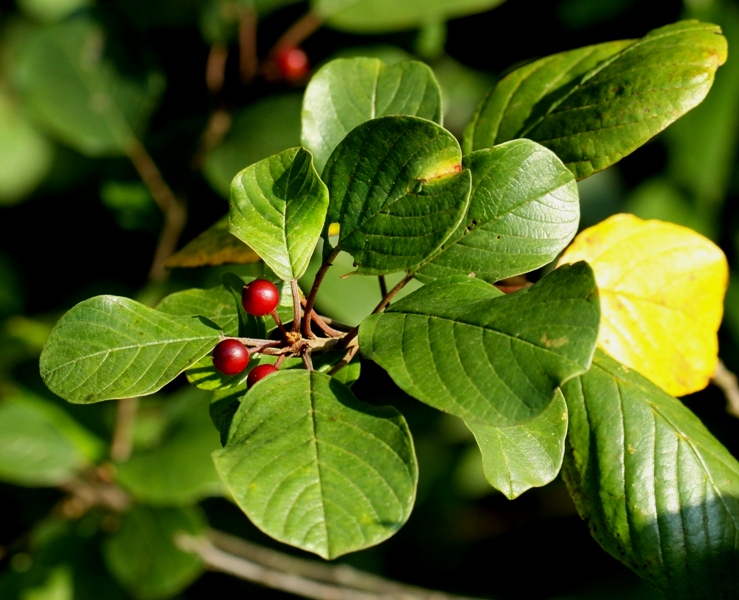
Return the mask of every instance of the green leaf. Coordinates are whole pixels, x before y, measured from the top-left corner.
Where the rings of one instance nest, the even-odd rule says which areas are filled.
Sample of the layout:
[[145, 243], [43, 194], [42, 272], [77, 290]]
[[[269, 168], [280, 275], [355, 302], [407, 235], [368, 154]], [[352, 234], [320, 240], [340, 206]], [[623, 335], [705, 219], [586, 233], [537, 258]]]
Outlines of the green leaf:
[[87, 16], [80, 16], [41, 30], [30, 39], [23, 51], [18, 66], [18, 78], [27, 105], [33, 115], [61, 140], [83, 153], [91, 156], [125, 154], [131, 152], [141, 135], [163, 89], [163, 78], [135, 59], [129, 43], [125, 52], [111, 38], [111, 32], [104, 29], [101, 24]]
[[460, 146], [451, 134], [431, 121], [409, 116], [389, 116], [368, 121], [355, 128], [339, 145], [330, 157], [322, 175], [330, 191], [328, 223], [338, 222], [341, 228], [338, 247], [352, 255], [362, 274], [382, 274], [419, 268], [457, 228], [469, 203], [470, 172], [462, 169]]
[[168, 598], [177, 594], [197, 579], [204, 570], [200, 559], [193, 554], [179, 550], [173, 538], [179, 533], [197, 535], [204, 532], [206, 525], [204, 517], [196, 507], [182, 508], [159, 508], [136, 506], [123, 515], [123, 521], [119, 530], [109, 538], [103, 547], [105, 560], [109, 569], [116, 579], [139, 600], [155, 600]]
[[371, 316], [360, 325], [359, 342], [363, 355], [379, 364], [405, 392], [431, 406], [472, 422], [500, 426], [510, 426], [525, 422], [542, 413], [551, 403], [556, 388], [564, 381], [588, 369], [594, 351], [600, 315], [600, 307], [593, 272], [586, 263], [580, 262], [567, 269], [558, 268], [533, 286], [510, 295], [504, 295], [491, 285], [475, 279], [458, 277], [432, 282], [395, 304], [385, 313]]
[[184, 317], [168, 315], [147, 307], [129, 299], [113, 296], [96, 296], [77, 305], [63, 316], [53, 330], [41, 354], [40, 363], [41, 376], [50, 390], [70, 402], [86, 404], [106, 400], [146, 395], [157, 391], [212, 350], [221, 337], [221, 332], [215, 324], [202, 317], [190, 316]]
[[4, 165], [0, 172], [0, 205], [14, 203], [26, 196], [43, 180], [51, 167], [53, 156], [53, 147], [32, 125], [20, 109], [4, 94], [0, 93], [0, 164]]
[[591, 533], [603, 548], [670, 598], [689, 600], [739, 597], [739, 476], [739, 464], [684, 405], [638, 374], [599, 351], [589, 372], [562, 387], [569, 408], [570, 424], [563, 470], [563, 475], [580, 514], [588, 523]]
[[435, 258], [416, 275], [421, 280], [474, 273], [476, 277], [492, 283], [511, 276], [531, 271], [549, 263], [563, 250], [576, 234], [580, 216], [578, 190], [573, 175], [552, 152], [530, 140], [514, 140], [489, 149], [474, 152], [464, 158], [464, 166], [472, 172], [472, 190], [469, 208], [466, 217]]
[[325, 19], [328, 25], [333, 28], [354, 33], [383, 33], [416, 28], [431, 20], [441, 21], [487, 11], [501, 4], [505, 0], [406, 0], [401, 3], [390, 0], [311, 0], [311, 8]]
[[175, 316], [202, 316], [213, 322], [221, 328], [226, 337], [239, 337], [239, 321], [236, 303], [230, 291], [223, 286], [218, 286], [210, 289], [190, 289], [171, 294], [160, 301], [156, 308], [160, 312]]
[[219, 437], [206, 415], [207, 405], [203, 400], [204, 392], [199, 392], [194, 401], [188, 403], [184, 412], [180, 414], [175, 422], [170, 424], [170, 429], [160, 445], [151, 450], [135, 454], [125, 462], [117, 465], [117, 481], [138, 500], [157, 505], [187, 506], [210, 496], [222, 494], [223, 487], [213, 465], [210, 455], [212, 451], [220, 448]]
[[225, 197], [229, 196], [231, 183], [235, 175], [245, 167], [300, 143], [300, 119], [302, 96], [297, 93], [277, 96], [272, 96], [252, 103], [242, 110], [235, 113], [232, 124], [223, 140], [205, 156], [203, 168], [204, 174], [215, 190]]
[[292, 148], [248, 167], [237, 174], [232, 183], [229, 216], [229, 228], [231, 233], [246, 243], [260, 255], [264, 261], [282, 280], [287, 281], [298, 278], [305, 272], [322, 230], [328, 205], [328, 191], [313, 167], [311, 153], [301, 148]]
[[233, 420], [225, 449], [213, 453], [217, 469], [236, 501], [257, 527], [278, 540], [318, 554], [327, 559], [374, 545], [393, 535], [408, 518], [415, 496], [417, 469], [411, 437], [404, 419], [394, 408], [372, 406], [359, 402], [347, 387], [323, 373], [299, 370], [277, 372], [256, 384], [246, 395]]
[[503, 493], [508, 499], [513, 500], [531, 487], [541, 487], [553, 481], [559, 473], [562, 464], [567, 426], [567, 406], [561, 393], [557, 390], [554, 400], [545, 411], [533, 419], [523, 424], [507, 427], [498, 427], [476, 423], [466, 423], [474, 435], [482, 455], [485, 477], [492, 486]]
[[465, 152], [492, 146], [519, 137], [527, 137], [553, 150], [580, 180], [606, 168], [630, 153], [702, 101], [712, 84], [715, 71], [726, 60], [726, 41], [717, 26], [695, 21], [685, 21], [657, 29], [636, 42], [622, 41], [596, 45], [544, 58], [514, 71], [502, 79], [483, 101], [465, 133]]
[[388, 115], [411, 115], [421, 117], [441, 124], [441, 92], [432, 71], [427, 65], [416, 61], [406, 61], [392, 65], [387, 65], [377, 58], [358, 58], [332, 60], [316, 72], [306, 89], [303, 102], [302, 123], [302, 144], [313, 154], [317, 171], [322, 171], [331, 153], [350, 131], [365, 121]]
[[60, 407], [29, 392], [18, 391], [0, 404], [0, 480], [18, 485], [29, 486], [53, 486], [68, 481], [80, 471], [102, 457], [104, 453], [103, 443], [73, 419]]

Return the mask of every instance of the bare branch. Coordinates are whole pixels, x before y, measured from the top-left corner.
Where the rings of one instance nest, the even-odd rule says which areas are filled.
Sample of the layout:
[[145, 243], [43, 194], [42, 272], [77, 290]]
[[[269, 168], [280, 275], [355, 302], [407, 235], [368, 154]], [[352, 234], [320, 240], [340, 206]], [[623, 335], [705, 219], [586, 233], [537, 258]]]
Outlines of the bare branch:
[[723, 362], [719, 360], [716, 370], [711, 380], [713, 384], [720, 388], [727, 400], [727, 412], [733, 416], [739, 418], [739, 381], [734, 373], [728, 370]]
[[119, 401], [116, 408], [116, 413], [115, 426], [110, 448], [110, 458], [115, 462], [124, 462], [129, 458], [132, 450], [133, 440], [133, 431], [139, 402], [137, 398], [127, 398]]

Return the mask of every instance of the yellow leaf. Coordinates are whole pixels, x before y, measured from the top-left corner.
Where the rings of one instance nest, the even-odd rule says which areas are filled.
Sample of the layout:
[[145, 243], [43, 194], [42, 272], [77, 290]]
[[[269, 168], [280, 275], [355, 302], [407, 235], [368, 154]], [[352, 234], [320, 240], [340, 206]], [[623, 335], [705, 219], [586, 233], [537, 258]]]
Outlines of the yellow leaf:
[[248, 246], [229, 233], [227, 217], [223, 217], [212, 226], [191, 241], [179, 251], [168, 258], [164, 265], [168, 268], [214, 266], [226, 264], [247, 264], [257, 262], [261, 260], [258, 254]]
[[672, 395], [681, 396], [704, 388], [716, 369], [718, 348], [717, 332], [723, 314], [723, 299], [728, 281], [728, 265], [723, 252], [712, 242], [688, 228], [657, 220], [644, 221], [632, 215], [620, 214], [580, 233], [560, 259], [560, 264], [585, 260], [593, 267], [600, 292], [602, 314], [598, 345], [613, 357], [647, 377]]

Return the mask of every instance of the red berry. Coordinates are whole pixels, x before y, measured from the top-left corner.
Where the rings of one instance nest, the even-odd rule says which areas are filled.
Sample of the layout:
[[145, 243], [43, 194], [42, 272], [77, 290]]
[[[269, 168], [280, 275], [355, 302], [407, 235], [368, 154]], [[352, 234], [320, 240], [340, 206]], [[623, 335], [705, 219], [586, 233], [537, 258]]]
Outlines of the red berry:
[[258, 279], [251, 282], [244, 287], [242, 294], [242, 305], [247, 313], [254, 316], [263, 316], [272, 313], [276, 308], [279, 302], [279, 292], [274, 284], [266, 280]]
[[283, 77], [289, 81], [298, 81], [305, 78], [309, 70], [309, 60], [305, 51], [298, 47], [292, 46], [283, 46], [277, 50], [275, 58], [278, 67]]
[[273, 373], [278, 371], [277, 367], [271, 364], [263, 364], [257, 366], [249, 372], [247, 379], [247, 388], [252, 387], [256, 383], [265, 377]]
[[225, 339], [218, 343], [214, 348], [212, 358], [215, 368], [225, 375], [237, 375], [245, 370], [249, 362], [250, 356], [246, 347], [239, 341], [235, 339]]

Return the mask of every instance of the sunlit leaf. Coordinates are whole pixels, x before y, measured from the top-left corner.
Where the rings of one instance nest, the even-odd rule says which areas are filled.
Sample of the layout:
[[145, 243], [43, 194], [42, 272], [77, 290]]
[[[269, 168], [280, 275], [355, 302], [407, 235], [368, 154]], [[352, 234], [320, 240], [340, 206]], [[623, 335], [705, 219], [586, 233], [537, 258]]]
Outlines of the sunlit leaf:
[[403, 417], [392, 407], [375, 407], [359, 402], [347, 387], [325, 374], [300, 369], [278, 372], [260, 381], [248, 392], [233, 419], [225, 448], [213, 454], [217, 469], [238, 504], [256, 526], [278, 540], [330, 558], [374, 545], [393, 535], [407, 519], [415, 498], [417, 468], [411, 437]]
[[530, 288], [506, 296], [491, 285], [475, 279], [458, 277], [434, 281], [394, 304], [385, 313], [371, 316], [360, 325], [359, 340], [362, 354], [382, 366], [406, 393], [434, 407], [472, 422], [501, 426], [523, 423], [542, 413], [549, 406], [558, 384], [588, 369], [594, 351], [600, 313], [594, 275], [586, 263], [579, 263], [560, 273], [556, 270]]
[[389, 116], [368, 121], [355, 128], [337, 147], [329, 159], [322, 175], [330, 191], [328, 222], [338, 222], [340, 226], [339, 248], [351, 253], [362, 274], [386, 274], [406, 269], [414, 270], [423, 265], [460, 224], [469, 202], [470, 172], [462, 169], [460, 145], [451, 134], [433, 122], [415, 117]]
[[416, 28], [432, 19], [441, 21], [487, 11], [501, 4], [505, 0], [406, 0], [401, 3], [390, 0], [312, 0], [311, 5], [316, 12], [326, 19], [329, 26], [344, 31], [355, 33], [381, 33]]
[[61, 318], [50, 335], [40, 358], [41, 377], [52, 392], [73, 403], [91, 403], [109, 399], [125, 398], [149, 394], [158, 390], [211, 351], [221, 337], [221, 332], [217, 325], [201, 317], [192, 316], [182, 317], [169, 315], [149, 308], [132, 300], [113, 296], [98, 296], [78, 304]]
[[313, 166], [311, 153], [301, 148], [293, 148], [279, 153], [248, 167], [237, 174], [232, 183], [229, 216], [229, 231], [255, 250], [280, 279], [287, 281], [301, 277], [306, 269], [322, 230], [329, 201], [328, 191]]
[[593, 536], [603, 548], [661, 591], [667, 598], [681, 600], [736, 598], [739, 594], [739, 571], [735, 568], [739, 560], [739, 464], [686, 407], [638, 374], [598, 351], [591, 370], [562, 387], [569, 408], [570, 422], [563, 473], [580, 515], [586, 520]]
[[239, 337], [239, 322], [236, 302], [230, 291], [223, 286], [218, 286], [210, 289], [193, 289], [185, 290], [171, 294], [162, 299], [156, 307], [156, 310], [174, 316], [202, 316], [213, 322], [221, 328], [225, 336]]
[[228, 231], [228, 217], [225, 216], [191, 241], [181, 249], [166, 260], [165, 266], [170, 268], [187, 267], [217, 266], [224, 264], [249, 264], [262, 260], [257, 253]]
[[699, 390], [706, 386], [716, 367], [718, 347], [717, 332], [723, 314], [723, 297], [727, 286], [728, 266], [723, 252], [710, 241], [689, 229], [660, 221], [643, 221], [631, 215], [622, 214], [613, 217], [581, 233], [559, 261], [565, 263], [587, 260], [593, 268], [601, 295], [602, 318], [598, 344], [620, 362], [635, 369], [671, 394], [679, 396]]
[[525, 137], [541, 143], [556, 153], [580, 180], [605, 168], [630, 153], [702, 101], [712, 84], [715, 72], [726, 60], [726, 41], [717, 25], [684, 20], [655, 30], [636, 42], [613, 42], [579, 49], [544, 58], [513, 71], [499, 82], [482, 103], [465, 133], [465, 152], [487, 147], [518, 137]]
[[551, 151], [529, 140], [515, 140], [489, 149], [481, 150], [464, 157], [463, 166], [472, 172], [472, 192], [468, 211], [461, 225], [444, 244], [435, 258], [418, 272], [417, 277], [422, 280], [453, 275], [473, 275], [491, 283], [504, 278], [528, 272], [552, 262], [571, 240], [577, 231], [580, 213], [577, 188], [573, 175]]
[[562, 464], [567, 426], [567, 407], [561, 393], [557, 391], [554, 400], [546, 410], [538, 416], [523, 424], [507, 427], [498, 427], [470, 422], [466, 424], [473, 433], [482, 454], [485, 477], [492, 486], [503, 493], [509, 499], [514, 499], [532, 487], [541, 487], [553, 481], [559, 473]]
[[425, 64], [415, 61], [406, 61], [388, 66], [377, 58], [358, 58], [333, 60], [323, 67], [314, 75], [306, 89], [303, 102], [302, 125], [302, 143], [313, 154], [317, 171], [321, 172], [333, 150], [353, 128], [368, 120], [384, 116], [401, 114], [419, 116], [441, 124], [441, 92], [430, 68]]

